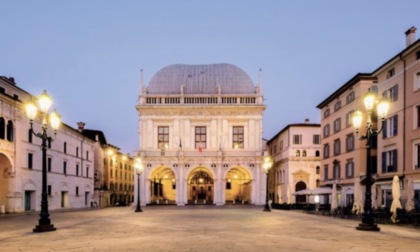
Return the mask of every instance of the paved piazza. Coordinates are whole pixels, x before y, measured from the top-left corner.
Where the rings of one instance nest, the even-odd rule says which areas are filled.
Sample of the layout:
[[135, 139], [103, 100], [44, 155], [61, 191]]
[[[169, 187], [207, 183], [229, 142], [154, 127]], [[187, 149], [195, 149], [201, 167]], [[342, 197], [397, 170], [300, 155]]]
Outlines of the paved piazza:
[[148, 251], [293, 251], [420, 251], [420, 228], [380, 225], [381, 232], [366, 232], [354, 230], [359, 221], [345, 220], [328, 217], [306, 214], [300, 211], [288, 211], [274, 210], [270, 212], [262, 212], [263, 207], [249, 206], [188, 206], [184, 207], [168, 206], [159, 206], [155, 207], [144, 207], [142, 213], [134, 213], [134, 209], [130, 207], [98, 209], [79, 211], [55, 212], [51, 214], [52, 223], [57, 227], [57, 232], [33, 233], [32, 229], [38, 222], [38, 214], [28, 214], [0, 217], [0, 251]]

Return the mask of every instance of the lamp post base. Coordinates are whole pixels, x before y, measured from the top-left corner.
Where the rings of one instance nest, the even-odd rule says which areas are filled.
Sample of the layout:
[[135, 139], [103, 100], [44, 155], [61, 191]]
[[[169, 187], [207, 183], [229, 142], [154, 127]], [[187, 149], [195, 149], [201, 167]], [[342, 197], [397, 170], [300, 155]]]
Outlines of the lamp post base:
[[380, 228], [375, 224], [359, 223], [359, 226], [356, 227], [357, 230], [362, 231], [380, 231]]
[[266, 204], [263, 210], [263, 211], [267, 212], [271, 212], [271, 210], [268, 204]]
[[57, 229], [53, 226], [55, 225], [49, 224], [46, 224], [42, 225], [37, 225], [33, 230], [33, 232], [39, 233], [40, 232], [47, 232], [54, 231]]
[[140, 206], [138, 205], [135, 211], [136, 212], [142, 212], [142, 210]]

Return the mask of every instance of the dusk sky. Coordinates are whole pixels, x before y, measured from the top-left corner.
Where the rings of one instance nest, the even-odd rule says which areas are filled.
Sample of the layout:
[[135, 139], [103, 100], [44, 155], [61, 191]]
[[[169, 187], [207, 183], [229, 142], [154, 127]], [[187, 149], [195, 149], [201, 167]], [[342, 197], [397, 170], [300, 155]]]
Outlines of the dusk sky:
[[0, 44], [0, 75], [15, 78], [18, 86], [35, 95], [40, 95], [45, 88], [54, 100], [53, 106], [61, 115], [65, 123], [77, 129], [77, 121], [84, 121], [88, 129], [103, 130], [108, 142], [121, 148], [122, 152], [131, 154], [138, 149], [138, 115], [135, 109], [139, 93], [141, 68], [144, 72], [145, 85], [159, 69], [172, 64], [199, 64], [230, 63], [242, 68], [256, 84], [260, 67], [263, 75], [263, 90], [267, 107], [264, 116], [264, 138], [269, 139], [288, 124], [304, 122], [307, 117], [314, 123], [320, 123], [320, 111], [315, 107], [324, 99], [359, 72], [371, 72], [405, 48], [405, 31], [414, 26], [420, 29], [420, 0], [393, 0], [369, 1], [363, 0], [339, 1], [335, 0], [279, 1], [230, 1], [226, 0], [202, 1], [183, 0], [169, 1], [132, 1], [82, 0], [58, 1], [0, 0], [0, 29], [2, 36]]

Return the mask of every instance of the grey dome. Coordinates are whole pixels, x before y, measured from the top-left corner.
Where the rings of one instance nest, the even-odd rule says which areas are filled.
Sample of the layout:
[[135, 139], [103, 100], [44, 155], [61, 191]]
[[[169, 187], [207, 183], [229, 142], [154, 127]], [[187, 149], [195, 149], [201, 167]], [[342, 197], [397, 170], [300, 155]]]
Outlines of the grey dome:
[[220, 63], [221, 64], [199, 65], [192, 65], [176, 64], [167, 66], [158, 71], [152, 78], [147, 89], [147, 94], [180, 94], [182, 85], [184, 94], [218, 94], [219, 90], [218, 87], [220, 84], [221, 94], [255, 94], [255, 87], [251, 79], [245, 71], [234, 65], [230, 64]]

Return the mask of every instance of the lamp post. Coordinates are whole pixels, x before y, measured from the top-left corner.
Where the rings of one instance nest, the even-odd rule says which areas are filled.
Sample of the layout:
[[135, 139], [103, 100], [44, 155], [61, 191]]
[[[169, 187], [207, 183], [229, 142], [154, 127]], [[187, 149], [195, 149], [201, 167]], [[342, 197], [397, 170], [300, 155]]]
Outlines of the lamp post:
[[138, 179], [138, 183], [137, 198], [137, 206], [135, 212], [142, 212], [141, 206], [140, 203], [140, 176], [143, 171], [144, 168], [141, 162], [141, 160], [140, 158], [136, 161], [135, 166], [135, 167]]
[[[53, 141], [52, 137], [48, 136], [47, 130], [48, 128], [48, 119], [54, 132], [55, 135], [61, 123], [61, 118], [59, 114], [54, 110], [51, 114], [47, 115], [52, 102], [51, 98], [47, 94], [45, 90], [42, 94], [37, 100], [38, 106], [31, 100], [25, 104], [26, 116], [30, 119], [30, 129], [31, 133], [37, 137], [42, 139], [42, 184], [41, 205], [41, 209], [39, 223], [33, 230], [33, 232], [42, 232], [55, 231], [56, 229], [49, 219], [47, 187], [47, 162], [46, 157], [47, 145], [47, 141]], [[33, 128], [33, 122], [36, 118], [38, 109], [40, 110], [42, 118], [42, 123], [41, 132], [36, 133]]]
[[[389, 109], [389, 102], [383, 98], [379, 100], [377, 97], [377, 95], [369, 90], [367, 94], [364, 97], [364, 104], [367, 112], [366, 127], [366, 133], [360, 137], [360, 140], [367, 140], [366, 147], [367, 152], [366, 173], [366, 188], [365, 192], [364, 213], [362, 218], [362, 222], [356, 228], [357, 230], [366, 231], [380, 231], [380, 229], [374, 221], [372, 210], [371, 190], [371, 186], [373, 181], [372, 176], [372, 165], [371, 150], [373, 142], [373, 137], [379, 135], [383, 129], [385, 120]], [[363, 119], [363, 113], [360, 111], [354, 111], [352, 121], [357, 133], [358, 133]], [[376, 106], [376, 115], [382, 120], [382, 124], [380, 129], [373, 129], [373, 123], [371, 118], [374, 111], [375, 104]]]
[[264, 159], [263, 166], [264, 173], [266, 174], [266, 202], [263, 211], [271, 211], [269, 204], [269, 198], [268, 181], [268, 175], [269, 171], [271, 168], [273, 164], [272, 160], [270, 156], [266, 156]]

